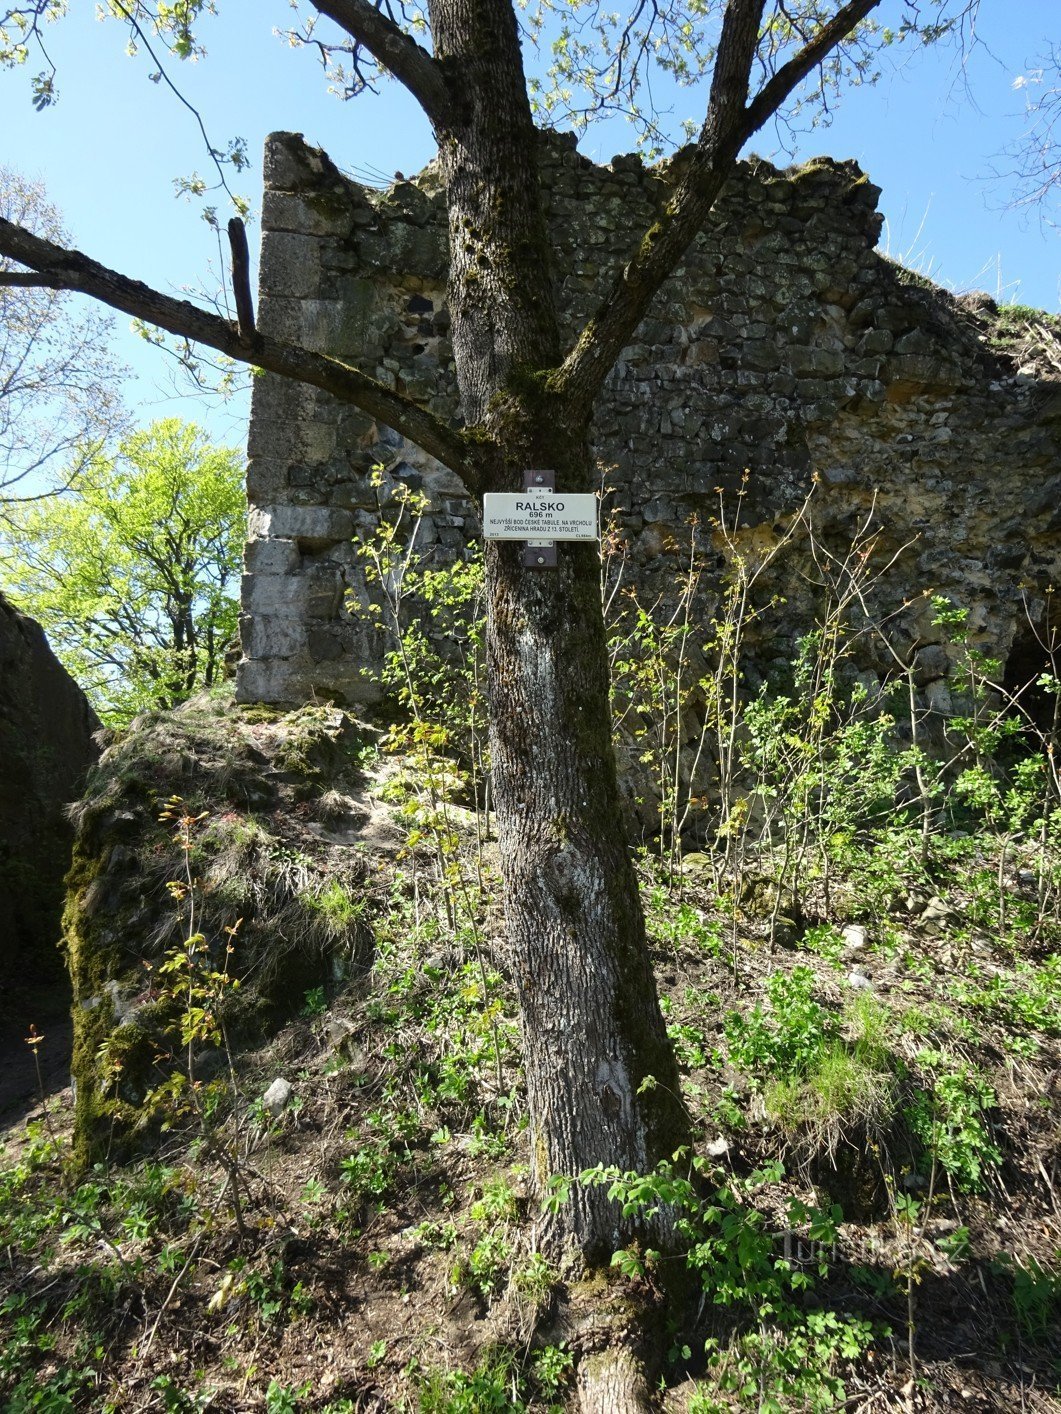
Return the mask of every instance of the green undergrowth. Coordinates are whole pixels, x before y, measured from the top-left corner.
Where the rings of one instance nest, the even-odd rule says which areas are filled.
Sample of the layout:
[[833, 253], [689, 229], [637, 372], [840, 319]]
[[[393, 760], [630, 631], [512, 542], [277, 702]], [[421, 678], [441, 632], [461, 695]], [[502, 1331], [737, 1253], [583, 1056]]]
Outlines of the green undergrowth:
[[[637, 860], [653, 961], [694, 1142], [648, 1175], [598, 1165], [534, 1191], [512, 953], [506, 940], [483, 718], [481, 634], [464, 619], [482, 593], [477, 565], [426, 569], [404, 554], [398, 528], [422, 512], [400, 496], [380, 539], [362, 545], [389, 650], [385, 673], [395, 720], [376, 732], [325, 706], [290, 714], [243, 710], [220, 696], [142, 722], [111, 747], [81, 806], [66, 932], [77, 991], [74, 1112], [57, 1096], [8, 1134], [0, 1190], [0, 1407], [21, 1410], [403, 1411], [408, 1414], [574, 1409], [582, 1347], [571, 1311], [604, 1294], [617, 1320], [658, 1291], [685, 1293], [657, 1328], [652, 1373], [664, 1411], [823, 1411], [854, 1406], [868, 1391], [922, 1409], [1019, 1407], [1022, 1389], [1058, 1399], [1061, 1243], [1056, 1204], [1061, 1048], [1061, 813], [1057, 745], [1060, 676], [1051, 657], [1026, 693], [1003, 690], [950, 600], [925, 601], [952, 695], [945, 720], [925, 707], [913, 665], [896, 659], [871, 682], [849, 670], [873, 584], [849, 585], [874, 560], [869, 542], [854, 546], [812, 632], [774, 677], [748, 686], [743, 675], [760, 564], [731, 524], [712, 528], [732, 558], [733, 585], [708, 626], [688, 608], [662, 625], [635, 595], [619, 596], [612, 641], [618, 743], [639, 765], [629, 804], [646, 840]], [[665, 1211], [676, 1240], [666, 1252], [624, 1247], [603, 1275], [538, 1249], [543, 1222], [583, 1186], [606, 1187], [619, 1218]]]
[[[289, 1021], [264, 1048], [240, 1049], [196, 1091], [155, 1084], [152, 1153], [139, 1161], [70, 1165], [69, 1115], [53, 1099], [46, 1118], [11, 1136], [0, 1180], [0, 1247], [10, 1255], [0, 1285], [0, 1398], [13, 1410], [233, 1409], [343, 1412], [376, 1404], [404, 1412], [572, 1409], [577, 1359], [563, 1322], [567, 1274], [537, 1253], [516, 1008], [495, 912], [496, 856], [468, 815], [451, 814], [456, 840], [443, 854], [407, 808], [420, 776], [401, 785], [401, 758], [362, 753], [366, 799], [383, 797], [405, 840], [390, 859], [364, 859], [355, 915], [372, 941], [357, 976], [314, 982], [289, 999]], [[949, 901], [941, 929], [906, 904], [871, 923], [813, 922], [786, 949], [770, 943], [770, 895], [747, 892], [735, 951], [730, 907], [698, 860], [676, 880], [650, 855], [640, 869], [665, 1010], [695, 1121], [697, 1145], [652, 1175], [624, 1175], [604, 1166], [555, 1182], [548, 1202], [567, 1202], [575, 1184], [605, 1185], [628, 1212], [665, 1205], [677, 1215], [680, 1242], [666, 1257], [634, 1247], [616, 1254], [615, 1281], [654, 1283], [660, 1263], [683, 1262], [696, 1293], [665, 1340], [659, 1372], [665, 1407], [708, 1410], [839, 1410], [869, 1377], [919, 1385], [927, 1408], [948, 1406], [947, 1324], [975, 1313], [983, 1349], [982, 1387], [997, 1394], [1014, 1360], [1051, 1387], [1061, 1271], [1039, 1168], [1055, 1150], [1059, 1115], [1045, 1078], [1057, 1055], [1057, 961], [1034, 941], [973, 954], [961, 922], [974, 897], [964, 853], [932, 882]], [[202, 1002], [217, 958], [190, 977], [178, 932], [155, 966], [174, 988], [158, 1030], [175, 1053], [202, 1041], [213, 1024]], [[209, 861], [200, 839], [213, 819], [182, 802], [164, 837], [184, 828], [188, 858]], [[314, 896], [343, 919], [352, 904], [331, 882]], [[293, 1086], [278, 1110], [262, 1100], [277, 1073]], [[376, 1315], [352, 1338], [345, 1323], [353, 1301]], [[304, 798], [307, 841], [320, 816], [312, 793]], [[326, 1380], [312, 1351], [333, 1350]], [[1018, 1198], [1024, 1217], [996, 1225]]]

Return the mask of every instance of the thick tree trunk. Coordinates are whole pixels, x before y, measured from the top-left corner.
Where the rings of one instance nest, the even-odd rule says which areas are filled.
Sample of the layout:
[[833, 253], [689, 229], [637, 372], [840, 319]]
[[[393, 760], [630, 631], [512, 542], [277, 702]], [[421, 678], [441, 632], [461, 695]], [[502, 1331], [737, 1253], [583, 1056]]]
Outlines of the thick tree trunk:
[[580, 1361], [577, 1373], [577, 1386], [582, 1414], [649, 1414], [654, 1407], [651, 1394], [642, 1364], [628, 1346], [618, 1346], [589, 1356]]
[[[556, 570], [524, 569], [519, 545], [497, 544], [488, 551], [488, 645], [492, 706], [492, 752], [507, 918], [521, 1009], [535, 1177], [540, 1186], [553, 1174], [571, 1175], [599, 1163], [645, 1173], [688, 1137], [677, 1072], [658, 1003], [636, 882], [624, 833], [610, 729], [606, 656], [596, 550], [586, 546], [562, 545]], [[569, 1204], [547, 1229], [547, 1241], [573, 1239], [590, 1259], [605, 1257], [633, 1236], [647, 1235], [644, 1221], [623, 1220], [603, 1187], [574, 1186]], [[667, 1241], [657, 1226], [652, 1241]]]
[[[611, 736], [606, 647], [595, 548], [563, 545], [555, 570], [524, 569], [519, 544], [494, 544], [487, 553], [488, 639], [494, 781], [508, 924], [521, 1009], [535, 1178], [540, 1189], [553, 1174], [571, 1175], [598, 1164], [645, 1172], [685, 1141], [688, 1132], [676, 1067], [660, 1013], [635, 878], [623, 829]], [[483, 475], [486, 489], [519, 489], [521, 469], [555, 469], [560, 490], [589, 490], [593, 483], [583, 416], [548, 391], [549, 375], [560, 362], [560, 338], [537, 168], [538, 139], [528, 104], [515, 18], [509, 0], [446, 0], [431, 7], [435, 54], [450, 78], [455, 101], [439, 141], [449, 207], [450, 303], [455, 361], [466, 423], [483, 427], [495, 459]], [[570, 1202], [546, 1226], [541, 1237], [549, 1247], [576, 1246], [589, 1260], [601, 1260], [634, 1235], [666, 1242], [666, 1221], [623, 1220], [604, 1188], [574, 1186]]]

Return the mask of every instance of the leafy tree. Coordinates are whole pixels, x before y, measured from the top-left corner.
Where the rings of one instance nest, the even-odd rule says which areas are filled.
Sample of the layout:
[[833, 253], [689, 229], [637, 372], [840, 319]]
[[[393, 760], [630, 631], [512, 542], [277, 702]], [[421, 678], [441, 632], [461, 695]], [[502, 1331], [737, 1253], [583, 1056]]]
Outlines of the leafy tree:
[[[616, 13], [590, 0], [514, 6], [511, 0], [431, 0], [426, 9], [369, 0], [319, 0], [304, 7], [314, 42], [348, 95], [370, 86], [385, 72], [409, 89], [433, 126], [449, 213], [449, 311], [463, 423], [458, 431], [415, 401], [341, 361], [256, 331], [246, 281], [236, 275], [238, 320], [230, 321], [137, 284], [87, 257], [0, 221], [0, 252], [52, 280], [256, 366], [324, 388], [397, 430], [454, 470], [471, 492], [519, 489], [524, 468], [553, 467], [561, 491], [592, 490], [596, 484], [588, 430], [605, 379], [665, 280], [707, 219], [744, 145], [764, 124], [842, 83], [872, 77], [874, 46], [908, 36], [936, 40], [972, 3], [890, 0], [634, 0]], [[490, 542], [485, 560], [494, 783], [513, 971], [520, 996], [535, 1180], [601, 1165], [645, 1173], [689, 1134], [678, 1075], [657, 1000], [636, 880], [623, 830], [609, 724], [608, 672], [596, 553], [591, 546], [564, 545], [555, 571], [526, 569], [518, 545]], [[653, 64], [705, 89], [705, 112], [680, 180], [608, 282], [595, 313], [565, 348], [556, 302], [551, 247], [538, 179], [539, 120], [621, 107], [651, 130], [651, 114], [640, 110]], [[666, 1247], [674, 1226], [668, 1205], [620, 1210], [604, 1186], [577, 1185], [542, 1225], [546, 1247], [573, 1245], [594, 1262], [635, 1236]], [[197, 52], [197, 21], [215, 5], [199, 0], [153, 8], [136, 0], [103, 7], [179, 57]], [[34, 25], [63, 9], [62, 0], [40, 0], [11, 9], [0, 26], [0, 49], [16, 59], [32, 45]], [[599, 1362], [583, 1405], [616, 1411], [644, 1407], [643, 1386]], [[550, 71], [529, 90], [523, 47], [537, 35], [551, 46]], [[234, 271], [240, 271], [240, 226], [233, 226]], [[48, 69], [37, 80], [38, 97], [50, 98]]]
[[[10, 502], [53, 492], [59, 484], [68, 484], [121, 426], [123, 416], [119, 394], [121, 370], [106, 350], [110, 322], [60, 289], [0, 281], [0, 509]], [[0, 164], [0, 217], [30, 228], [53, 242], [67, 239], [58, 211], [48, 200], [43, 186]], [[19, 280], [8, 258], [0, 258], [0, 274], [12, 281]]]
[[66, 495], [14, 508], [0, 535], [0, 586], [16, 605], [42, 623], [58, 656], [87, 692], [102, 719], [119, 725], [146, 708], [170, 708], [219, 678], [226, 646], [235, 632], [238, 607], [233, 591], [239, 573], [245, 523], [241, 456], [236, 450], [213, 446], [200, 429], [170, 418], [124, 438], [115, 457], [94, 456]]

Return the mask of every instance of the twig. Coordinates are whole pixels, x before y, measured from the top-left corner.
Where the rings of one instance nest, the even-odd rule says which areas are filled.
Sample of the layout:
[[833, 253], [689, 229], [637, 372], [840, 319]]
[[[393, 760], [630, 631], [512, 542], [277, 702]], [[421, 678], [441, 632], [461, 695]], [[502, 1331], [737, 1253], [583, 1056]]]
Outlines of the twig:
[[140, 1352], [141, 1360], [147, 1356], [153, 1343], [163, 1316], [175, 1294], [181, 1281], [188, 1270], [197, 1253], [198, 1248], [202, 1240], [201, 1232], [196, 1238], [182, 1268], [177, 1274], [160, 1308], [147, 1339]]

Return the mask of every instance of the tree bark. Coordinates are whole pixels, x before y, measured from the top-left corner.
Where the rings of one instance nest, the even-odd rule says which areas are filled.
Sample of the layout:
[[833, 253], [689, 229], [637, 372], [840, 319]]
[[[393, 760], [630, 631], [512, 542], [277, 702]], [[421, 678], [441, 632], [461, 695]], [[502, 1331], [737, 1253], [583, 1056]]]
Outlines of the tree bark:
[[[636, 880], [624, 831], [610, 731], [606, 653], [596, 551], [586, 546], [562, 545], [556, 570], [525, 569], [519, 545], [501, 543], [487, 551], [488, 657], [492, 703], [492, 756], [508, 928], [521, 1011], [535, 1178], [540, 1189], [553, 1174], [571, 1175], [599, 1164], [644, 1173], [688, 1139], [688, 1122], [680, 1099], [678, 1075], [659, 1006]], [[643, 1219], [623, 1219], [604, 1187], [573, 1186], [569, 1206], [543, 1225], [543, 1241], [553, 1247], [573, 1240], [588, 1258], [600, 1260], [637, 1235], [668, 1246], [665, 1223], [649, 1233]]]
[[[487, 554], [487, 632], [493, 772], [509, 937], [521, 1010], [535, 1181], [540, 1191], [553, 1174], [572, 1175], [601, 1163], [644, 1173], [689, 1137], [676, 1068], [658, 1003], [634, 871], [624, 834], [610, 724], [607, 658], [596, 548], [562, 544], [556, 570], [525, 569], [519, 544], [491, 544]], [[523, 468], [551, 467], [564, 491], [592, 488], [585, 419], [549, 393], [548, 380], [560, 359], [560, 335], [537, 167], [538, 138], [529, 108], [514, 14], [508, 0], [446, 0], [431, 7], [434, 50], [461, 97], [439, 148], [449, 207], [450, 261], [449, 301], [457, 372], [465, 417], [484, 426], [496, 457], [483, 482], [489, 489], [518, 489]], [[605, 1259], [626, 1240], [647, 1234], [644, 1219], [623, 1219], [603, 1187], [573, 1186], [570, 1202], [542, 1226], [541, 1241], [552, 1250], [574, 1245], [590, 1262]], [[665, 1218], [653, 1225], [653, 1245], [666, 1243]]]
[[589, 1356], [580, 1361], [576, 1379], [581, 1414], [650, 1414], [654, 1407], [643, 1366], [629, 1346], [617, 1346]]

